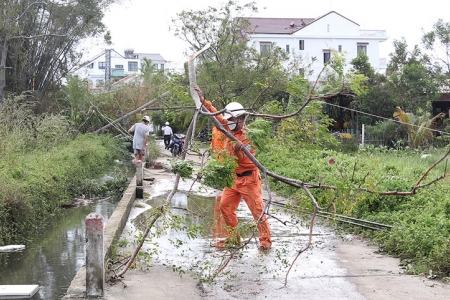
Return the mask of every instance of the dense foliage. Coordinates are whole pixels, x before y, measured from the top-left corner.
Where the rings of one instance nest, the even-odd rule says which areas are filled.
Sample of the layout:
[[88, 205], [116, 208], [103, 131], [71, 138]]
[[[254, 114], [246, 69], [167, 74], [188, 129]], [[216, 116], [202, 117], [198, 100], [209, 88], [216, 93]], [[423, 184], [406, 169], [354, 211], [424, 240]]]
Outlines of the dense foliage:
[[[4, 105], [0, 107], [0, 148], [2, 154], [0, 158], [0, 223], [0, 245], [29, 238], [35, 229], [51, 225], [51, 220], [61, 209], [62, 205], [72, 203], [73, 199], [83, 195], [88, 198], [109, 195], [113, 193], [120, 193], [126, 183], [126, 174], [115, 162], [116, 158], [123, 160], [124, 149], [123, 143], [106, 135], [74, 135], [65, 117], [60, 115], [49, 115], [37, 116], [32, 113], [32, 104], [24, 98], [7, 99]], [[114, 175], [115, 180], [102, 183], [98, 180], [106, 174]]]

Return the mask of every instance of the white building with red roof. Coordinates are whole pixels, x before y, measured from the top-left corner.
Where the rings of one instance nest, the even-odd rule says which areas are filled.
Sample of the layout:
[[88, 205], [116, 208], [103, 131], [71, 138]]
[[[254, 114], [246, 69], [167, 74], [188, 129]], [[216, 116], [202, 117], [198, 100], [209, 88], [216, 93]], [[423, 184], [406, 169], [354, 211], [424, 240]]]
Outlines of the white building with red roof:
[[[369, 58], [369, 62], [376, 71], [383, 73], [386, 68], [386, 58], [380, 58], [379, 53], [379, 44], [387, 40], [386, 30], [372, 29], [374, 30], [361, 29], [359, 24], [345, 17], [334, 11], [332, 11], [324, 15], [316, 18], [258, 18], [252, 17], [246, 18], [250, 24], [247, 34], [252, 44], [262, 52], [267, 51], [272, 47], [277, 46], [283, 49], [292, 56], [301, 56], [304, 62], [304, 66], [299, 66], [299, 72], [312, 71], [310, 78], [314, 79], [319, 73], [330, 59], [334, 50], [344, 53], [347, 62], [346, 71], [350, 68], [349, 62], [358, 55], [359, 51], [363, 51]], [[308, 61], [310, 62], [312, 58], [316, 58], [311, 70], [305, 70]]]

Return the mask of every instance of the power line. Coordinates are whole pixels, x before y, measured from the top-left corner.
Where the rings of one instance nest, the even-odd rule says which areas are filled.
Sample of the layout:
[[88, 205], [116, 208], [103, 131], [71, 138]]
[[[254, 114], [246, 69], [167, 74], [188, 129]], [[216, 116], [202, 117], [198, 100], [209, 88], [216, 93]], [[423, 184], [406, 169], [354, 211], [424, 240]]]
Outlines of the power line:
[[[330, 103], [320, 100], [316, 100], [317, 102], [325, 104], [343, 109], [355, 112], [361, 114], [362, 114], [376, 118], [394, 122], [405, 125], [418, 128], [422, 128], [425, 126], [421, 126], [409, 123], [404, 122], [394, 119], [384, 117], [376, 115], [361, 111], [351, 108], [345, 107], [335, 104]], [[442, 130], [433, 129], [426, 127], [429, 130], [433, 132], [439, 133], [441, 134], [450, 135], [450, 133], [446, 132]]]
[[[338, 214], [321, 211], [315, 213], [320, 217], [333, 220], [339, 222], [348, 224], [365, 228], [373, 230], [387, 230], [392, 229], [393, 226], [376, 222], [366, 220]], [[297, 211], [301, 208], [297, 206], [286, 206], [286, 204], [278, 201], [271, 201], [275, 206], [282, 207], [288, 210]], [[312, 212], [304, 211], [303, 214], [311, 214]], [[263, 199], [265, 203], [269, 200]]]

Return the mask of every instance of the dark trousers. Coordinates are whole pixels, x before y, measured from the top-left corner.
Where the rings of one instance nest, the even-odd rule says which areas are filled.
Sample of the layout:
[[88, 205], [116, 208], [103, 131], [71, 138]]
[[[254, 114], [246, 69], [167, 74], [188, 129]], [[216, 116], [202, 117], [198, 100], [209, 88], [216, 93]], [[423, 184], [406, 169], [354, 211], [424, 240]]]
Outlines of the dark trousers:
[[171, 135], [164, 135], [164, 141], [165, 149], [167, 149], [169, 147], [171, 139]]

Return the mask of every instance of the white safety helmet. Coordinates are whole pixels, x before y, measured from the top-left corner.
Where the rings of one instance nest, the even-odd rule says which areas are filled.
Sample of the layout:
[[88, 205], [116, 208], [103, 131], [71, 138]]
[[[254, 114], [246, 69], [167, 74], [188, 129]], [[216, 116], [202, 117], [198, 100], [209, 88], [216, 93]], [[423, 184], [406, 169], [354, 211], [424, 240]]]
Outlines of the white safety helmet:
[[169, 124], [169, 122], [165, 122], [165, 125], [168, 126]]
[[144, 116], [142, 120], [145, 121], [150, 122], [150, 120], [149, 116]]
[[244, 108], [240, 103], [236, 102], [232, 102], [227, 105], [226, 105], [225, 109], [228, 110], [223, 114], [224, 119], [228, 119], [233, 116], [234, 117], [238, 117], [247, 113], [244, 109]]

